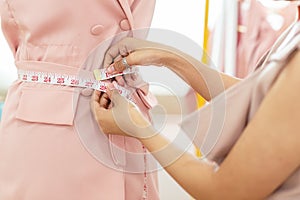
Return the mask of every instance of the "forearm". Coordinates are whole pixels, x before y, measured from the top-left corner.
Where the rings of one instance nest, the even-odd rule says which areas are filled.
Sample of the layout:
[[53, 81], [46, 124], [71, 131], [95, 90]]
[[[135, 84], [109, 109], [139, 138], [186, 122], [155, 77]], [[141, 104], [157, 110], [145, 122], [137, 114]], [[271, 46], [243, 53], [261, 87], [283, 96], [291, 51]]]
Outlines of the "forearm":
[[[122, 52], [126, 52], [129, 54], [126, 59], [127, 64], [132, 66], [136, 65], [140, 65], [147, 66], [145, 65], [165, 66], [172, 70], [191, 86], [194, 90], [204, 97], [208, 101], [215, 97], [231, 86], [239, 82], [239, 79], [229, 76], [211, 68], [185, 53], [173, 47], [157, 43], [144, 40], [140, 40], [133, 38], [125, 38], [118, 44], [110, 48], [106, 54], [104, 61], [104, 66], [108, 66], [108, 73], [114, 73], [114, 71], [121, 72], [128, 66], [123, 64], [123, 59], [115, 61], [116, 57]], [[114, 62], [113, 66], [110, 65]]]
[[206, 100], [210, 100], [225, 90], [239, 81], [239, 80], [217, 71], [200, 62], [192, 57], [179, 51], [172, 53], [166, 51], [165, 56], [162, 60], [162, 63], [167, 66], [177, 74], [183, 78], [194, 90], [203, 96]]
[[192, 155], [185, 152], [175, 145], [169, 142], [164, 136], [158, 134], [154, 136], [146, 139], [140, 139], [145, 146], [152, 154], [164, 168], [174, 179], [175, 181], [191, 195], [195, 198], [200, 200], [203, 199], [215, 199], [211, 196], [214, 194], [214, 186], [213, 181], [214, 171], [214, 167], [206, 162], [198, 159]]
[[190, 56], [176, 49], [171, 47], [158, 44], [152, 43], [152, 46], [146, 49], [144, 48], [137, 50], [136, 54], [138, 58], [139, 51], [145, 55], [140, 56], [141, 62], [137, 64], [144, 64], [149, 65], [151, 64], [161, 66], [165, 66], [172, 70], [191, 86], [194, 90], [204, 97], [208, 101], [210, 100], [225, 90], [240, 81], [238, 79], [232, 77], [211, 68]]

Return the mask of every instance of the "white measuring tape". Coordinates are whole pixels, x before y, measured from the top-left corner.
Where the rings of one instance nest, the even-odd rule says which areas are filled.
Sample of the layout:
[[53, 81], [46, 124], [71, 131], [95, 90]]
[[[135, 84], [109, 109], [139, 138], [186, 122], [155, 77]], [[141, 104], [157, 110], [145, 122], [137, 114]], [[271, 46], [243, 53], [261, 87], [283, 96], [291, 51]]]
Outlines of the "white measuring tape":
[[[128, 68], [121, 73], [116, 74], [112, 74], [107, 73], [105, 69], [98, 69], [94, 70], [94, 75], [95, 79], [88, 79], [80, 78], [79, 76], [63, 74], [45, 72], [41, 72], [29, 71], [18, 69], [18, 79], [24, 82], [39, 83], [56, 85], [69, 86], [74, 87], [89, 88], [103, 92], [106, 92], [108, 88], [108, 84], [107, 80], [115, 77], [127, 74], [132, 74], [138, 72], [137, 67]], [[135, 103], [131, 96], [131, 92], [127, 89], [116, 84], [114, 86], [119, 92], [123, 96], [134, 103]], [[148, 191], [147, 180], [148, 176], [146, 172], [146, 163], [145, 165], [144, 179], [143, 194], [143, 199], [147, 199]], [[144, 162], [147, 163], [146, 149], [143, 145], [144, 157]]]
[[[84, 79], [74, 75], [60, 74], [56, 73], [42, 72], [38, 72], [22, 70], [18, 69], [18, 79], [25, 82], [40, 83], [66, 86], [86, 88], [89, 88], [103, 92], [106, 92], [108, 87], [108, 82], [104, 80], [107, 80], [119, 76], [127, 74], [131, 74], [138, 71], [136, 67], [131, 67], [133, 68], [128, 68], [121, 73], [116, 74], [112, 74], [107, 73], [105, 69], [98, 69], [94, 70], [95, 79]], [[116, 88], [122, 96], [130, 99], [130, 91], [123, 87], [118, 85], [115, 85]]]

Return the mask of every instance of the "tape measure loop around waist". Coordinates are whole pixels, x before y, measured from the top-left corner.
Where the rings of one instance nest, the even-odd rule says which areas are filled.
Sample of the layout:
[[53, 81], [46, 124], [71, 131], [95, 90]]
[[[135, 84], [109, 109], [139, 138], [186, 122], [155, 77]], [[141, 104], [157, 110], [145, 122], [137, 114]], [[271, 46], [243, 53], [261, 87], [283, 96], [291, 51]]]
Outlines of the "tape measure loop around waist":
[[[93, 72], [82, 70], [81, 69], [59, 64], [42, 62], [32, 61], [27, 61], [25, 62], [18, 62], [16, 63], [18, 70], [18, 78], [20, 81], [27, 82], [57, 85], [85, 88], [89, 88], [103, 92], [107, 91], [108, 82], [107, 80], [112, 78], [126, 74], [134, 73], [137, 71], [135, 68], [131, 68], [124, 72], [123, 73], [111, 75], [106, 72], [105, 69], [96, 69], [97, 79], [101, 80], [96, 80]], [[116, 86], [116, 87], [121, 95], [126, 97], [126, 98], [130, 99], [131, 94], [130, 90], [120, 86]]]

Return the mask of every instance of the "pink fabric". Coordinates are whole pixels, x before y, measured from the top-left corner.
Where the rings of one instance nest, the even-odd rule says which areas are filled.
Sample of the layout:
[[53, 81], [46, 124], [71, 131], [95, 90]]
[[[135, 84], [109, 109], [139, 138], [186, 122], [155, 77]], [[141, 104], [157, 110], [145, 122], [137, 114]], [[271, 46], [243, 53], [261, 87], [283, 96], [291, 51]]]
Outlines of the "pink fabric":
[[[91, 92], [85, 89], [15, 81], [9, 89], [3, 112], [0, 130], [0, 199], [11, 200], [64, 200], [68, 199], [77, 200], [87, 199], [92, 200], [117, 200], [124, 199], [133, 200], [143, 199], [144, 187], [146, 181], [147, 199], [158, 199], [157, 177], [155, 172], [148, 173], [145, 180], [144, 169], [156, 166], [153, 158], [147, 154], [146, 167], [144, 161], [144, 149], [138, 141], [133, 139], [115, 136], [109, 138], [101, 132], [91, 113], [89, 104]], [[92, 77], [92, 70], [101, 67], [104, 53], [111, 43], [116, 42], [120, 37], [106, 44], [102, 42], [120, 32], [138, 28], [148, 27], [151, 23], [155, 0], [112, 0], [108, 1], [90, 0], [86, 1], [78, 0], [32, 0], [28, 1], [8, 0], [1, 5], [1, 18], [3, 31], [15, 57], [17, 68], [39, 71], [62, 73], [87, 77]], [[146, 116], [152, 102], [146, 87], [140, 87], [137, 82], [131, 86], [139, 106]], [[102, 50], [96, 59], [100, 66], [90, 60], [98, 45]]]
[[[239, 21], [240, 25], [246, 27], [247, 30], [243, 33], [238, 34], [237, 56], [237, 60], [236, 77], [243, 78], [253, 72], [256, 65], [260, 58], [269, 50], [276, 40], [281, 33], [290, 25], [295, 21], [297, 10], [297, 5], [292, 4], [276, 12], [284, 18], [283, 26], [277, 31], [273, 29], [267, 20], [267, 16], [272, 12], [267, 8], [262, 5], [261, 2], [254, 0], [250, 0], [250, 2], [239, 2], [240, 8]], [[249, 11], [241, 10], [241, 4], [247, 4], [250, 4]]]
[[[181, 126], [185, 132], [201, 150], [205, 157], [219, 164], [223, 161], [253, 117], [265, 96], [283, 68], [289, 60], [294, 52], [300, 48], [300, 21], [290, 27], [279, 39], [266, 58], [255, 72], [247, 78], [218, 96], [214, 99], [206, 106], [190, 115], [183, 121]], [[300, 196], [300, 169], [297, 169], [290, 177], [267, 198], [269, 200], [298, 200]]]

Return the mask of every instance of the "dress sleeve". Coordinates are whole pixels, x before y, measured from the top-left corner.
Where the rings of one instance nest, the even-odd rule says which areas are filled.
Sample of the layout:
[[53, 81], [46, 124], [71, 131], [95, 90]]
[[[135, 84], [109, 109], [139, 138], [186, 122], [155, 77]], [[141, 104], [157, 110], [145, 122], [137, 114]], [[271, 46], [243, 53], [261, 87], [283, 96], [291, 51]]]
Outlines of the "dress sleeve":
[[18, 25], [14, 18], [13, 13], [7, 1], [1, 1], [1, 6], [0, 10], [1, 18], [1, 25], [2, 31], [8, 43], [8, 44], [12, 51], [15, 57], [19, 44], [19, 30]]

